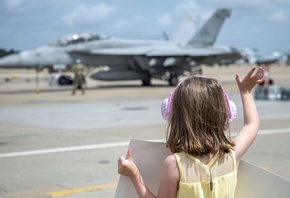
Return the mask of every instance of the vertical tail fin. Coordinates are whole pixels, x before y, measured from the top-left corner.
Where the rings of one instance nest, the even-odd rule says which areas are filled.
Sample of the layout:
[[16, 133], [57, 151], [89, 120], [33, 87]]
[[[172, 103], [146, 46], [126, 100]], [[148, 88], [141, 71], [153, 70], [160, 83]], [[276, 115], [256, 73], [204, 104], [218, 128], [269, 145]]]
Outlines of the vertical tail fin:
[[190, 40], [188, 43], [188, 45], [200, 46], [204, 46], [213, 45], [220, 31], [220, 29], [223, 23], [225, 18], [230, 16], [231, 12], [231, 10], [227, 9], [218, 9], [211, 17], [197, 32]]

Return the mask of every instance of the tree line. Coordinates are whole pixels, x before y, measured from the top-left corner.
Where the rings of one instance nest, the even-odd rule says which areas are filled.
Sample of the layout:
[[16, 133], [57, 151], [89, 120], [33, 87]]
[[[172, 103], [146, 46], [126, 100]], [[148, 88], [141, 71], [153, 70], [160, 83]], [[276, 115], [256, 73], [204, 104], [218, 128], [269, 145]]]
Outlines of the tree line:
[[2, 49], [0, 47], [0, 57], [1, 57], [11, 54], [17, 53], [20, 52], [12, 49], [8, 50]]

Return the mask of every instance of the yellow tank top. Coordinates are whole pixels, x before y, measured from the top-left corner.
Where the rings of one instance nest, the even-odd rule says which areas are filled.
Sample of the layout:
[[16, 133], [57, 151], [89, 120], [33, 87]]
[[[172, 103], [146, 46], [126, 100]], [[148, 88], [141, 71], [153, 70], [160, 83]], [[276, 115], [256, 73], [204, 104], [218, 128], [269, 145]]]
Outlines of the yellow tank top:
[[205, 164], [196, 158], [188, 154], [182, 153], [174, 153], [178, 164], [180, 174], [180, 178], [179, 187], [177, 194], [177, 198], [233, 198], [237, 181], [237, 177], [236, 160], [235, 156], [234, 151], [232, 151], [223, 155], [216, 154], [208, 164]]

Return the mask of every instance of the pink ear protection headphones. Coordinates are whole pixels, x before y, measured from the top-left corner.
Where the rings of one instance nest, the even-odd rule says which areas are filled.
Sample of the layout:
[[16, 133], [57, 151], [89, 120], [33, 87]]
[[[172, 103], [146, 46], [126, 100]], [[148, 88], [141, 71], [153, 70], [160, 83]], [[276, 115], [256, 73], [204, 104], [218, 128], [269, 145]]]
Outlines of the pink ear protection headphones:
[[[168, 119], [170, 112], [170, 110], [174, 94], [176, 87], [170, 94], [168, 98], [165, 99], [162, 103], [161, 107], [161, 111], [162, 117], [166, 120]], [[230, 100], [229, 99], [228, 95], [225, 91], [223, 87], [222, 89], [225, 96], [228, 108], [228, 113], [229, 117], [228, 122], [230, 123], [236, 118], [237, 114], [237, 108], [234, 102]]]

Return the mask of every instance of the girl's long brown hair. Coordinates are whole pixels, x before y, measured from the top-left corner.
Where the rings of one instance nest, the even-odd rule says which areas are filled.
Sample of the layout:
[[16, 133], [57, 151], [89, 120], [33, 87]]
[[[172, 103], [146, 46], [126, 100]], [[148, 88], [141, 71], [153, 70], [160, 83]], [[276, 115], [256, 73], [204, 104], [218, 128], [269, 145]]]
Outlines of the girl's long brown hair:
[[194, 76], [181, 82], [179, 86], [176, 89], [173, 96], [168, 123], [166, 127], [167, 147], [174, 153], [184, 152], [195, 155], [205, 155], [212, 152], [214, 154], [218, 152], [221, 154], [227, 153], [234, 147], [234, 143], [225, 135], [225, 130], [227, 130], [228, 116], [228, 108], [222, 87], [216, 79]]

